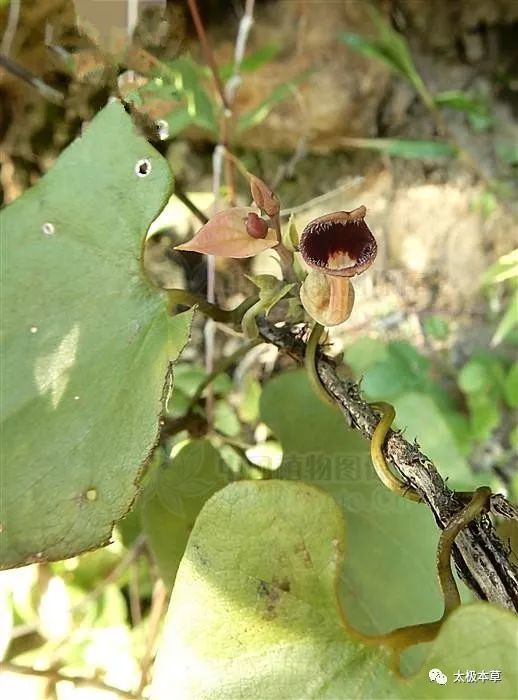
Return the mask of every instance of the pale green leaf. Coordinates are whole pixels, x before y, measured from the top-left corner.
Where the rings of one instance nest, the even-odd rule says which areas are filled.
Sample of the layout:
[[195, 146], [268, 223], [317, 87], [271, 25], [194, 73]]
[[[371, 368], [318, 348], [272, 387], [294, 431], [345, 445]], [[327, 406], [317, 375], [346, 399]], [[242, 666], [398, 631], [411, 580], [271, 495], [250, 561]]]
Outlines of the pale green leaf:
[[499, 158], [505, 163], [509, 165], [514, 166], [518, 165], [518, 145], [513, 141], [501, 141], [496, 143], [496, 151]]
[[361, 378], [365, 371], [378, 362], [388, 358], [389, 352], [385, 343], [378, 339], [364, 337], [356, 340], [347, 347], [344, 353], [344, 358], [346, 363], [350, 367], [357, 378]]
[[240, 419], [246, 423], [253, 423], [258, 420], [259, 410], [259, 402], [262, 389], [260, 382], [251, 373], [247, 373], [243, 379], [240, 388], [241, 397], [237, 408]]
[[284, 457], [278, 476], [289, 479], [300, 479], [315, 485], [331, 494], [343, 510], [348, 528], [348, 556], [340, 591], [350, 620], [367, 632], [384, 631], [390, 628], [419, 621], [423, 615], [429, 619], [440, 614], [440, 598], [435, 579], [434, 567], [437, 530], [427, 509], [395, 495], [382, 485], [373, 468], [369, 453], [369, 443], [347, 427], [342, 414], [316, 399], [303, 371], [294, 371], [275, 378], [266, 384], [261, 395], [261, 415], [282, 445]]
[[171, 367], [188, 339], [192, 312], [169, 318], [162, 295], [144, 277], [141, 256], [146, 231], [169, 197], [172, 185], [168, 163], [140, 136], [122, 106], [114, 102], [101, 111], [78, 140], [67, 148], [50, 171], [33, 187], [1, 213], [2, 259], [2, 375], [3, 379], [0, 532], [1, 567], [10, 567], [30, 562], [65, 558], [108, 542], [114, 523], [126, 513], [137, 493], [138, 477], [156, 442], [160, 419], [171, 383]]
[[500, 283], [507, 280], [513, 280], [518, 283], [518, 247], [509, 253], [502, 256], [492, 265], [488, 268], [483, 277], [484, 284], [493, 284]]
[[411, 55], [408, 45], [404, 36], [392, 28], [385, 18], [372, 7], [370, 7], [370, 16], [378, 35], [375, 39], [370, 39], [357, 34], [346, 32], [342, 33], [341, 38], [349, 47], [366, 56], [380, 60], [392, 70], [410, 82], [421, 96], [428, 103], [430, 99], [422, 79], [417, 70]]
[[427, 335], [438, 340], [443, 340], [447, 338], [449, 333], [449, 323], [443, 316], [432, 314], [433, 315], [427, 316], [423, 319], [423, 328]]
[[232, 437], [237, 437], [241, 431], [241, 425], [235, 409], [232, 407], [226, 398], [225, 400], [217, 401], [214, 407], [214, 427], [221, 434]]
[[518, 362], [515, 362], [509, 371], [505, 380], [504, 390], [504, 394], [506, 401], [511, 408], [518, 408]]
[[498, 398], [503, 392], [505, 380], [505, 370], [501, 360], [495, 352], [483, 351], [477, 351], [471, 358], [462, 368], [459, 373], [458, 378], [459, 387], [467, 394], [484, 393]]
[[405, 438], [410, 441], [416, 439], [421, 449], [432, 460], [443, 477], [448, 479], [448, 485], [452, 488], [466, 491], [486, 483], [487, 477], [482, 474], [475, 475], [471, 470], [453, 431], [447, 412], [440, 410], [436, 403], [430, 395], [416, 392], [408, 392], [392, 400], [397, 413], [396, 426], [405, 430]]
[[474, 96], [462, 90], [449, 90], [434, 95], [433, 99], [435, 104], [440, 107], [445, 107], [464, 112], [481, 117], [488, 117], [488, 108], [483, 99], [478, 96]]
[[268, 315], [269, 311], [282, 299], [285, 297], [294, 286], [294, 284], [285, 284], [272, 275], [263, 274], [261, 275], [245, 275], [259, 290], [259, 299], [261, 303], [261, 308]]
[[463, 392], [468, 394], [481, 392], [490, 387], [491, 381], [491, 376], [488, 368], [486, 364], [474, 360], [470, 360], [463, 366], [458, 375], [458, 383]]
[[180, 104], [169, 113], [165, 119], [168, 125], [168, 133], [172, 138], [180, 133], [193, 123], [192, 117], [189, 113], [187, 106]]
[[496, 346], [500, 344], [514, 329], [518, 327], [518, 288], [509, 301], [508, 306], [498, 325], [494, 335], [491, 341], [491, 346]]
[[[282, 46], [274, 44], [267, 44], [248, 54], [242, 61], [239, 67], [240, 74], [246, 74], [255, 72], [263, 66], [273, 60], [281, 52]], [[234, 70], [234, 64], [232, 62], [222, 66], [219, 72], [223, 81], [227, 81], [233, 74]]]
[[490, 396], [483, 393], [478, 394], [468, 395], [467, 402], [470, 414], [469, 419], [470, 430], [473, 440], [482, 441], [489, 439], [492, 433], [497, 427], [501, 420], [501, 412], [498, 403]]
[[157, 466], [151, 475], [139, 501], [139, 507], [143, 530], [162, 577], [167, 585], [172, 585], [189, 536], [197, 516], [203, 505], [213, 493], [229, 482], [230, 472], [212, 445], [205, 440], [195, 440], [185, 445], [171, 460], [165, 460]]
[[218, 124], [213, 100], [206, 87], [207, 79], [203, 68], [186, 55], [172, 61], [160, 63], [157, 70], [158, 78], [148, 84], [141, 90], [148, 98], [171, 99], [172, 103], [176, 105], [169, 115], [164, 118], [168, 123], [170, 136], [176, 135], [192, 124], [213, 133], [218, 133]]
[[[314, 700], [414, 699], [514, 698], [517, 692], [516, 641], [518, 637], [517, 617], [484, 602], [457, 609], [444, 625], [422, 668], [411, 679], [401, 679], [390, 669], [387, 651], [374, 644], [368, 645], [350, 629], [335, 591], [352, 527], [345, 529], [341, 512], [334, 500], [317, 488], [300, 483], [272, 480], [236, 483], [223, 489], [205, 505], [194, 527], [178, 573], [155, 666], [151, 700], [170, 700], [174, 688], [174, 696], [189, 699]], [[500, 682], [454, 683], [455, 674], [468, 669], [483, 671], [500, 670]], [[449, 681], [445, 686], [430, 682], [428, 674], [431, 668], [439, 668]], [[377, 551], [371, 551], [371, 566], [377, 567]], [[376, 568], [377, 577], [384, 573]]]

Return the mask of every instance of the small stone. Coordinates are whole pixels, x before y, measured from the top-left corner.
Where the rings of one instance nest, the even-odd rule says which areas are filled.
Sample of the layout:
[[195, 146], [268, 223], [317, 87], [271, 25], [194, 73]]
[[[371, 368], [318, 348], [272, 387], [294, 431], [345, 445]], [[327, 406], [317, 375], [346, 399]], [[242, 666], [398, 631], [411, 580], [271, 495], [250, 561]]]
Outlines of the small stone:
[[38, 327], [36, 326], [31, 326], [30, 329], [30, 333], [32, 334], [36, 334], [38, 331]]
[[86, 499], [91, 502], [95, 501], [97, 498], [97, 492], [95, 488], [90, 488], [92, 489], [87, 490], [85, 496], [86, 494]]

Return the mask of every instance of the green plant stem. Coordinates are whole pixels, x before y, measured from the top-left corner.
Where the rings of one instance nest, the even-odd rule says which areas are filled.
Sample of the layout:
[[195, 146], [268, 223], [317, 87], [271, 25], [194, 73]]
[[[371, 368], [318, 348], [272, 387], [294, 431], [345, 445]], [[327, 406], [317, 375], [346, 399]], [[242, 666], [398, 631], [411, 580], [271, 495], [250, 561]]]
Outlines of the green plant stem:
[[174, 306], [178, 304], [191, 307], [195, 306], [205, 315], [217, 322], [232, 324], [239, 323], [247, 310], [257, 302], [258, 298], [255, 296], [245, 300], [239, 306], [232, 310], [225, 310], [216, 305], [209, 302], [204, 298], [197, 295], [186, 290], [176, 288], [163, 290], [167, 293], [169, 304], [169, 312], [172, 313]]
[[209, 219], [194, 203], [187, 195], [181, 186], [177, 183], [175, 183], [174, 190], [174, 194], [195, 217], [203, 224], [207, 223]]
[[224, 372], [243, 356], [248, 353], [251, 349], [264, 341], [258, 339], [254, 339], [240, 347], [240, 348], [230, 355], [219, 362], [214, 369], [200, 384], [197, 388], [189, 403], [186, 413], [190, 413], [193, 408], [200, 399], [206, 387], [220, 374]]
[[243, 162], [234, 154], [225, 147], [225, 154], [228, 159], [234, 164], [237, 170], [249, 186], [249, 173]]
[[415, 502], [421, 502], [422, 500], [419, 494], [391, 471], [385, 459], [383, 452], [383, 445], [387, 434], [395, 418], [395, 411], [392, 405], [386, 402], [370, 403], [370, 406], [381, 412], [382, 416], [372, 436], [370, 449], [372, 462], [378, 476], [384, 485], [392, 491]]
[[293, 276], [293, 262], [294, 258], [292, 253], [283, 245], [282, 238], [280, 220], [280, 215], [276, 214], [271, 220], [277, 238], [278, 244], [275, 249], [279, 256], [284, 279], [289, 281]]
[[207, 434], [208, 427], [206, 417], [194, 412], [189, 412], [177, 418], [171, 418], [167, 417], [161, 420], [160, 442], [163, 443], [173, 436], [185, 430], [193, 437], [201, 437]]
[[247, 339], [254, 340], [258, 337], [259, 333], [256, 320], [257, 315], [260, 314], [264, 307], [264, 303], [262, 300], [258, 299], [255, 303], [250, 306], [243, 316], [241, 322], [242, 331]]
[[310, 384], [317, 396], [326, 404], [337, 408], [335, 401], [331, 398], [322, 384], [318, 375], [316, 364], [317, 359], [316, 355], [319, 341], [325, 329], [321, 324], [315, 322], [310, 334], [305, 351], [304, 364]]
[[489, 504], [491, 495], [491, 489], [485, 486], [477, 488], [468, 504], [450, 520], [442, 533], [438, 544], [437, 555], [437, 566], [439, 581], [444, 600], [444, 618], [460, 605], [461, 601], [457, 586], [452, 572], [450, 562], [454, 541], [458, 534], [472, 521], [486, 510]]
[[245, 451], [254, 447], [256, 445], [246, 443], [231, 437], [221, 432], [214, 428], [212, 428], [209, 434], [220, 440], [224, 443], [238, 450]]

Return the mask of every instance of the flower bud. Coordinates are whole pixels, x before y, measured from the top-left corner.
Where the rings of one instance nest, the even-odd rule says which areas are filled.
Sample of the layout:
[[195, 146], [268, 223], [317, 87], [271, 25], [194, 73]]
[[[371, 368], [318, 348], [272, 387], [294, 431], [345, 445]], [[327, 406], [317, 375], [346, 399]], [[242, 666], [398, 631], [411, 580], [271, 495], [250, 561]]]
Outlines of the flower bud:
[[273, 217], [279, 214], [280, 208], [280, 202], [277, 196], [261, 179], [250, 173], [248, 173], [250, 183], [250, 187], [253, 200], [260, 210], [270, 217]]
[[246, 221], [246, 230], [249, 235], [253, 238], [258, 239], [264, 239], [268, 232], [268, 224], [254, 212], [249, 212]]

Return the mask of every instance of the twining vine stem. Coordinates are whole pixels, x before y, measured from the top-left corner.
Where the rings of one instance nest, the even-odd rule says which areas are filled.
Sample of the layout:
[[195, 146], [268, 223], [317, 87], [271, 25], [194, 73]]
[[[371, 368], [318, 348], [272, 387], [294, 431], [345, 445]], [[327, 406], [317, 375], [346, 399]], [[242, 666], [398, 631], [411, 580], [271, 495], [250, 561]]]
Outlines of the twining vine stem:
[[[518, 570], [509, 560], [507, 550], [487, 516], [483, 516], [460, 533], [455, 542], [454, 557], [460, 576], [472, 591], [479, 597], [518, 613]], [[398, 433], [390, 431], [386, 443], [385, 454], [389, 462], [393, 463], [410, 484], [420, 495], [423, 501], [431, 510], [439, 527], [443, 530], [462, 508], [464, 504], [448, 487], [430, 459], [421, 452], [416, 444], [411, 444]], [[358, 384], [340, 378], [337, 372], [337, 364], [318, 349], [316, 366], [320, 381], [341, 410], [347, 425], [360, 432], [370, 440], [379, 422], [379, 417], [373, 408], [362, 399]], [[288, 326], [278, 327], [264, 319], [258, 319], [259, 334], [267, 342], [272, 343], [300, 364], [304, 363], [306, 344]], [[518, 519], [516, 509], [498, 494], [491, 497], [490, 506], [492, 511], [510, 518]]]

